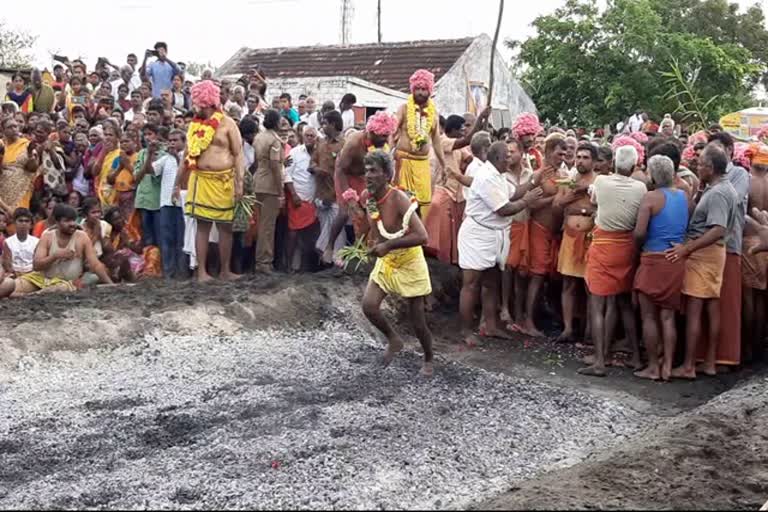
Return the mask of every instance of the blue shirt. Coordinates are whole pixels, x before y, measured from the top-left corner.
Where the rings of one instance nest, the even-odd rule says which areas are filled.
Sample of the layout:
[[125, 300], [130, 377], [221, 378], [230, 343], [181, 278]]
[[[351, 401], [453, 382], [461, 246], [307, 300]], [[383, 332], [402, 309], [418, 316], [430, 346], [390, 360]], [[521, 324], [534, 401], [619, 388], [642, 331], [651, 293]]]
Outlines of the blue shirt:
[[152, 84], [152, 94], [154, 98], [160, 98], [162, 90], [172, 90], [173, 77], [182, 74], [176, 64], [166, 60], [165, 62], [157, 60], [147, 67], [146, 73]]
[[292, 109], [282, 110], [282, 116], [292, 121], [292, 123], [294, 126], [300, 122], [300, 117], [296, 109], [290, 108]]

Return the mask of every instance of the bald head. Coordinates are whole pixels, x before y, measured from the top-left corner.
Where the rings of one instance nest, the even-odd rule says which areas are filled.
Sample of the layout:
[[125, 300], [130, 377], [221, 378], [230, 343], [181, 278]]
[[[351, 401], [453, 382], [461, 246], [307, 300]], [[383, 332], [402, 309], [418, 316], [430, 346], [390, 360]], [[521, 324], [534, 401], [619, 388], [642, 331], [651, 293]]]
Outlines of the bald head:
[[509, 150], [506, 143], [507, 142], [499, 141], [492, 144], [488, 152], [488, 161], [501, 173], [506, 172], [508, 166], [507, 163]]

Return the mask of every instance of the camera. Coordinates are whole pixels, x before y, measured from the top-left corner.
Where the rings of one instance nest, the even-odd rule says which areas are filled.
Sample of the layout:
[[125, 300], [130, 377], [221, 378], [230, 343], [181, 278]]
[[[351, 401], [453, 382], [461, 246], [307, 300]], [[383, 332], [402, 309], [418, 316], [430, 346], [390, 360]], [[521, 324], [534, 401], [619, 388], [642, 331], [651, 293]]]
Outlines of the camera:
[[68, 58], [65, 56], [57, 55], [53, 55], [53, 60], [59, 62], [64, 63], [68, 61]]
[[146, 55], [149, 56], [155, 57], [159, 57], [159, 54], [157, 50], [152, 50], [148, 49], [147, 51], [146, 49]]

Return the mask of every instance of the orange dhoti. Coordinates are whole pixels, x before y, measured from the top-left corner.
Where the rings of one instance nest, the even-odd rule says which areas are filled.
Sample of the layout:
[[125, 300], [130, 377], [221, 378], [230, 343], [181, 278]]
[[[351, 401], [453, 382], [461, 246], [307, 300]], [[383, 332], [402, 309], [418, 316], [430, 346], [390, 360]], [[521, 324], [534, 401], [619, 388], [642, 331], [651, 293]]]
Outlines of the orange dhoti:
[[[727, 254], [723, 271], [722, 286], [720, 296], [720, 335], [717, 341], [716, 358], [716, 363], [722, 365], [739, 365], [741, 354], [742, 290], [742, 279], [741, 272], [742, 260], [741, 256], [734, 254]], [[698, 359], [704, 361], [708, 343], [699, 343]], [[702, 336], [707, 339], [705, 329]]]
[[507, 268], [516, 269], [523, 271], [527, 271], [530, 266], [530, 222], [514, 222], [511, 224], [510, 239], [510, 249], [507, 261]]
[[720, 298], [723, 281], [726, 253], [725, 246], [714, 244], [698, 250], [689, 255], [686, 261], [686, 272], [683, 285], [682, 293], [687, 296], [700, 299], [708, 300]]
[[590, 293], [597, 296], [606, 297], [628, 293], [632, 291], [634, 276], [635, 245], [633, 231], [615, 232], [610, 232], [597, 228], [593, 233], [592, 242], [588, 251], [585, 278]]
[[663, 309], [678, 311], [682, 309], [682, 288], [686, 270], [686, 265], [684, 261], [669, 261], [664, 253], [644, 253], [641, 258], [641, 262], [635, 276], [634, 285], [635, 291], [643, 294], [656, 306]]
[[586, 271], [586, 259], [589, 245], [588, 236], [589, 231], [579, 231], [566, 226], [560, 246], [558, 259], [557, 270], [560, 274], [571, 277], [584, 278]]
[[529, 272], [534, 275], [541, 276], [547, 276], [552, 272], [554, 261], [554, 234], [549, 229], [537, 222], [531, 220], [530, 227], [530, 265]]
[[458, 265], [458, 233], [463, 219], [465, 203], [455, 201], [444, 187], [437, 187], [435, 191], [429, 211], [425, 220], [425, 225], [428, 235], [428, 241], [424, 251], [431, 256], [436, 256], [442, 263]]

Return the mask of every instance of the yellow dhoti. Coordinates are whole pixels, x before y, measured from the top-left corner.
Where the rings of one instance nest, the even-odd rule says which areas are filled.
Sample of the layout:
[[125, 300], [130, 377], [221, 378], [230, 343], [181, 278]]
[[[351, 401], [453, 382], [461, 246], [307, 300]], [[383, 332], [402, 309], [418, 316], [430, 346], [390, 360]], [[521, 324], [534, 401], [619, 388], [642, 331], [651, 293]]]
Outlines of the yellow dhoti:
[[233, 223], [235, 210], [234, 191], [234, 169], [220, 171], [207, 171], [193, 170], [190, 174], [188, 186], [188, 194], [185, 204], [185, 213], [198, 220], [223, 223]]
[[394, 250], [382, 258], [378, 259], [370, 276], [370, 280], [377, 284], [384, 292], [406, 298], [423, 297], [431, 294], [432, 290], [428, 267], [424, 256], [422, 247], [418, 246], [404, 249]]
[[420, 207], [420, 215], [422, 219], [426, 219], [432, 199], [431, 176], [431, 169], [428, 155], [416, 155], [403, 151], [398, 150], [395, 155], [396, 164], [400, 182], [396, 184], [415, 195]]
[[79, 287], [77, 282], [69, 281], [57, 277], [49, 278], [42, 272], [32, 272], [20, 276], [17, 280], [21, 281], [17, 285], [17, 292], [26, 293], [31, 293], [38, 290], [43, 290], [55, 287], [61, 291], [68, 292], [75, 292]]

